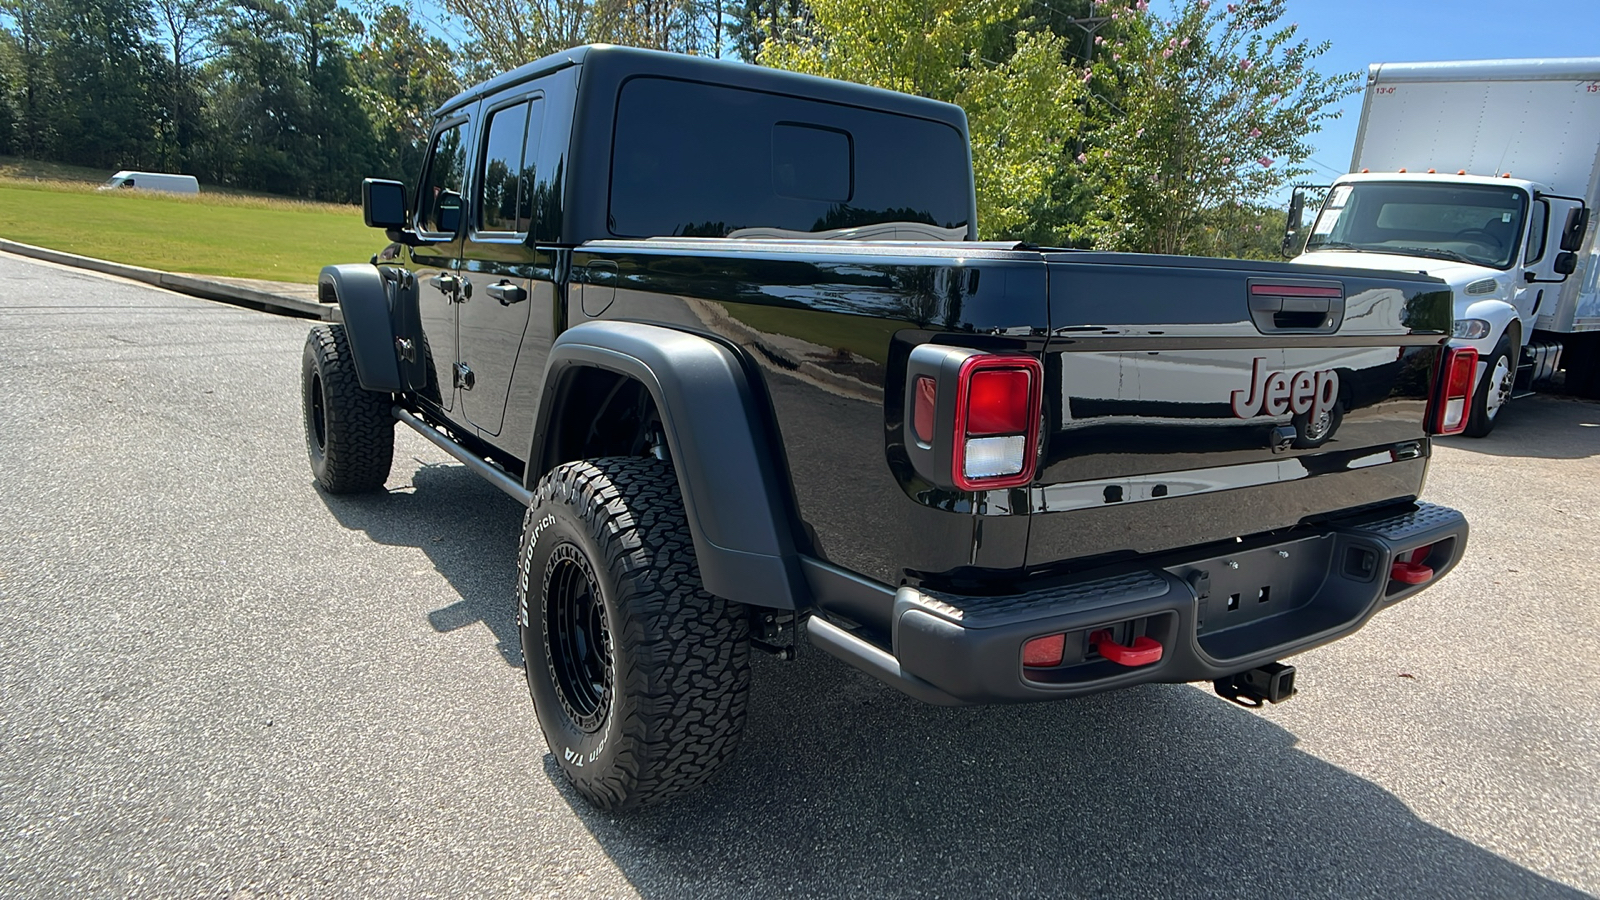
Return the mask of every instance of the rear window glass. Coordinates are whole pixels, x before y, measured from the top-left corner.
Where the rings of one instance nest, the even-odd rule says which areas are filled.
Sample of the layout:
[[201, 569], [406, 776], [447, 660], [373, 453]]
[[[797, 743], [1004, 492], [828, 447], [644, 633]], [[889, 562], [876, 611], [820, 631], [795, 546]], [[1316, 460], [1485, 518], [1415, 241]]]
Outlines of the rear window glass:
[[649, 77], [631, 79], [622, 87], [617, 109], [609, 211], [611, 234], [621, 237], [684, 236], [737, 237], [743, 231], [811, 233], [901, 221], [961, 231], [968, 225], [970, 193], [966, 145], [959, 131], [939, 122], [742, 89]]
[[528, 106], [526, 102], [494, 111], [489, 120], [482, 172], [480, 176], [480, 228], [485, 231], [498, 232], [527, 233], [531, 218], [531, 197], [526, 184], [527, 178], [523, 171], [524, 143]]

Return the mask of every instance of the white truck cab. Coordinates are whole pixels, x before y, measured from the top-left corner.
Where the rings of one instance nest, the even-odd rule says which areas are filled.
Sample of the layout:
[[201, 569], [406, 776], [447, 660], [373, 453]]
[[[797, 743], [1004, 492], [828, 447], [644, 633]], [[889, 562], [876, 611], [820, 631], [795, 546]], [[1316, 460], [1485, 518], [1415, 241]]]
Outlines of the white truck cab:
[[1600, 262], [1586, 219], [1600, 196], [1600, 58], [1372, 65], [1350, 173], [1335, 180], [1307, 230], [1300, 191], [1291, 205], [1286, 246], [1305, 242], [1296, 262], [1388, 270], [1422, 271], [1445, 280], [1454, 292], [1454, 343], [1478, 350], [1479, 364], [1468, 434], [1487, 435], [1516, 391], [1550, 380], [1565, 359], [1568, 389], [1581, 394], [1600, 393], [1600, 301], [1595, 284]]

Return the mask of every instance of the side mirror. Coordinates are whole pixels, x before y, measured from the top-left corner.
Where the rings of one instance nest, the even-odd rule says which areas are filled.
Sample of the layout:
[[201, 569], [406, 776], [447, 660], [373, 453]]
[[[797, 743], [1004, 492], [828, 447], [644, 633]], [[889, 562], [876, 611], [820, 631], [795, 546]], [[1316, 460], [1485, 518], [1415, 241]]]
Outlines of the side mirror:
[[362, 181], [362, 204], [365, 223], [368, 227], [384, 229], [404, 229], [407, 223], [407, 211], [404, 185], [397, 181], [367, 178]]
[[[1570, 209], [1561, 236], [1559, 246], [1562, 251], [1579, 251], [1588, 224], [1589, 210], [1584, 207]], [[1562, 274], [1570, 274], [1570, 271]], [[1557, 265], [1559, 270], [1560, 261]]]
[[1570, 276], [1576, 271], [1577, 263], [1577, 253], [1570, 251], [1562, 251], [1555, 256], [1552, 266], [1554, 273], [1564, 276]]
[[1285, 223], [1285, 230], [1280, 250], [1281, 254], [1286, 257], [1293, 255], [1293, 245], [1298, 234], [1303, 227], [1305, 200], [1304, 192], [1297, 188], [1293, 192]]

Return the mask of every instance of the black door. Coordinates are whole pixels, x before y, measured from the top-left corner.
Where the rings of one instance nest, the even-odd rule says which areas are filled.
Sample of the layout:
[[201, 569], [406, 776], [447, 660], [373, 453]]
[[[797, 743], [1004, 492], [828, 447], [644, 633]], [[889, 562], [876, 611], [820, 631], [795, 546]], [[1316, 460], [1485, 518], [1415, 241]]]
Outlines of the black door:
[[508, 395], [532, 312], [540, 307], [542, 320], [548, 319], [549, 293], [539, 288], [539, 254], [535, 246], [535, 170], [546, 107], [542, 97], [524, 95], [486, 105], [474, 187], [474, 221], [463, 249], [461, 276], [470, 286], [471, 295], [457, 304], [459, 319], [459, 352], [463, 412], [484, 437], [500, 436], [504, 422]]
[[423, 334], [422, 356], [431, 384], [422, 394], [438, 402], [443, 410], [453, 409], [455, 378], [453, 368], [457, 358], [457, 302], [465, 293], [457, 270], [461, 253], [465, 182], [468, 154], [468, 119], [464, 117], [443, 123], [433, 140], [416, 199], [415, 228], [422, 242], [411, 250], [412, 267], [417, 280], [418, 314]]

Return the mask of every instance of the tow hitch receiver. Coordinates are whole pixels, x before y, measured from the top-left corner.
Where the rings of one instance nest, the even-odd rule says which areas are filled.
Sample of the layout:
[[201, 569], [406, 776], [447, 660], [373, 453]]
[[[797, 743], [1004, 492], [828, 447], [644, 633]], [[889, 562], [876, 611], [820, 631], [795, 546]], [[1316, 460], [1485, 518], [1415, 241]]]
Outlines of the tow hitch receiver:
[[1274, 662], [1248, 671], [1237, 673], [1214, 682], [1214, 689], [1219, 695], [1240, 705], [1252, 708], [1258, 708], [1269, 702], [1276, 704], [1288, 699], [1296, 693], [1294, 685], [1295, 670], [1293, 666]]

